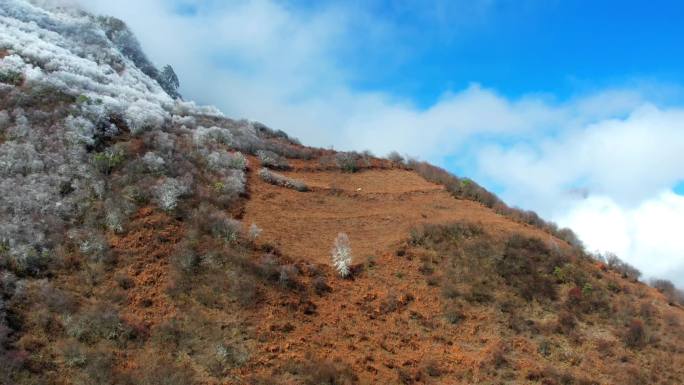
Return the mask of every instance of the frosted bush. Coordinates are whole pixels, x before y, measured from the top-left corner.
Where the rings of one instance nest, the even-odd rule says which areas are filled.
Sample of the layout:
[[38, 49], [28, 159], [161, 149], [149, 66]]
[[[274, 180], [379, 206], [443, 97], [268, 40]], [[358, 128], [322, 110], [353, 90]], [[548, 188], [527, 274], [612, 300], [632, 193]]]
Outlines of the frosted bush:
[[10, 124], [11, 121], [8, 112], [4, 110], [0, 110], [0, 132], [5, 130]]
[[358, 171], [360, 168], [369, 166], [368, 156], [365, 154], [361, 154], [354, 152], [338, 152], [334, 157], [336, 165], [343, 171], [352, 173]]
[[94, 232], [87, 232], [85, 239], [82, 239], [79, 245], [79, 251], [84, 255], [88, 256], [92, 261], [99, 262], [104, 261], [106, 257], [106, 253], [109, 247], [106, 240], [102, 234]]
[[83, 227], [85, 228], [71, 229], [66, 234], [69, 239], [78, 249], [80, 253], [89, 257], [95, 261], [103, 260], [102, 256], [106, 253], [109, 248], [108, 243], [103, 234], [93, 228]]
[[175, 125], [181, 126], [185, 126], [188, 128], [195, 128], [196, 126], [196, 118], [192, 116], [173, 115], [172, 118], [172, 123]]
[[27, 143], [17, 143], [12, 141], [0, 144], [0, 176], [9, 176], [19, 174], [24, 175], [41, 172], [44, 168], [44, 163], [42, 158], [36, 150], [33, 144]]
[[91, 121], [84, 118], [80, 116], [76, 117], [69, 115], [65, 120], [64, 124], [66, 129], [71, 133], [72, 139], [74, 143], [79, 143], [91, 145], [94, 144], [94, 125]]
[[103, 174], [108, 175], [115, 169], [123, 163], [125, 159], [125, 154], [122, 148], [115, 146], [106, 149], [105, 151], [97, 153], [93, 155], [92, 160], [94, 167]]
[[193, 133], [193, 139], [196, 145], [201, 146], [211, 143], [217, 143], [229, 145], [233, 142], [233, 135], [229, 129], [214, 126], [207, 128], [208, 127], [199, 126]]
[[122, 209], [112, 202], [112, 200], [105, 201], [105, 214], [104, 223], [107, 229], [116, 233], [122, 233], [124, 230], [124, 224], [127, 218], [127, 216]]
[[210, 152], [206, 157], [207, 167], [213, 171], [221, 171], [227, 169], [235, 169], [244, 170], [247, 166], [247, 160], [242, 153], [238, 152], [232, 154], [222, 150]]
[[237, 149], [250, 153], [255, 153], [257, 150], [265, 148], [265, 144], [261, 138], [259, 138], [251, 124], [247, 122], [240, 122], [233, 130], [234, 137], [232, 146]]
[[352, 262], [352, 253], [349, 238], [345, 233], [339, 233], [335, 240], [333, 248], [331, 252], [332, 261], [333, 265], [338, 273], [342, 278], [349, 276], [350, 272], [350, 266]]
[[[12, 273], [8, 271], [0, 271], [0, 289], [6, 293], [10, 293], [13, 291], [17, 281], [17, 277]], [[0, 255], [4, 255], [1, 251]]]
[[255, 224], [253, 223], [249, 228], [248, 232], [248, 236], [249, 238], [252, 242], [256, 241], [256, 240], [262, 232], [262, 229]]
[[289, 165], [286, 160], [277, 154], [271, 151], [265, 150], [257, 150], [257, 155], [262, 165], [262, 166], [275, 169], [279, 169], [284, 170], [289, 169]]
[[222, 118], [224, 117], [223, 113], [214, 106], [198, 106], [195, 102], [191, 101], [185, 101], [178, 99], [176, 99], [172, 109], [172, 112], [176, 115], [189, 115], [204, 116], [218, 118]]
[[245, 186], [246, 180], [244, 172], [240, 170], [230, 170], [225, 177], [215, 184], [214, 188], [221, 194], [232, 200], [236, 198], [245, 191]]
[[273, 172], [266, 168], [261, 168], [258, 173], [261, 179], [268, 183], [288, 188], [294, 189], [298, 191], [303, 192], [308, 191], [308, 188], [304, 182], [290, 178], [280, 174]]
[[175, 178], [164, 178], [162, 182], [155, 188], [155, 196], [158, 206], [166, 211], [174, 210], [177, 206], [179, 199], [190, 192], [190, 188], [183, 182]]
[[163, 158], [153, 152], [147, 152], [142, 159], [145, 168], [148, 172], [158, 174], [163, 172], [165, 168], [165, 162]]
[[248, 166], [248, 161], [244, 155], [240, 152], [236, 152], [230, 155], [229, 167], [234, 169], [245, 170]]
[[23, 73], [26, 67], [30, 65], [23, 60], [21, 56], [14, 54], [12, 54], [5, 57], [0, 63], [0, 73], [8, 74], [13, 73]]
[[11, 124], [6, 127], [3, 135], [6, 140], [23, 141], [27, 141], [31, 139], [30, 135], [31, 135], [30, 127], [28, 123], [28, 120], [24, 114], [26, 112], [22, 109], [16, 109], [13, 114], [15, 118], [15, 124]]
[[215, 151], [209, 153], [206, 157], [207, 167], [213, 171], [219, 171], [223, 169], [228, 168], [229, 160], [229, 156], [227, 152], [223, 150]]
[[126, 118], [130, 131], [135, 135], [139, 134], [147, 130], [153, 130], [160, 129], [163, 125], [168, 115], [159, 105], [146, 101], [140, 100], [126, 109]]
[[117, 211], [111, 211], [106, 213], [105, 218], [105, 224], [108, 229], [117, 233], [121, 233], [124, 231], [123, 222], [123, 217], [121, 213]]
[[44, 272], [48, 267], [51, 260], [51, 255], [49, 251], [45, 249], [41, 250], [27, 245], [21, 245], [10, 249], [8, 259], [13, 266], [14, 270], [17, 274], [34, 276], [38, 276]]
[[221, 239], [227, 242], [237, 242], [242, 227], [241, 222], [230, 217], [222, 211], [215, 209], [210, 212], [207, 218], [201, 218], [209, 223], [209, 230], [214, 237]]
[[162, 131], [156, 131], [146, 134], [150, 135], [145, 138], [147, 144], [158, 152], [166, 155], [170, 154], [175, 150], [176, 146], [174, 136], [166, 132]]
[[216, 357], [223, 365], [237, 367], [241, 366], [249, 360], [249, 353], [243, 348], [239, 346], [220, 343], [216, 348]]

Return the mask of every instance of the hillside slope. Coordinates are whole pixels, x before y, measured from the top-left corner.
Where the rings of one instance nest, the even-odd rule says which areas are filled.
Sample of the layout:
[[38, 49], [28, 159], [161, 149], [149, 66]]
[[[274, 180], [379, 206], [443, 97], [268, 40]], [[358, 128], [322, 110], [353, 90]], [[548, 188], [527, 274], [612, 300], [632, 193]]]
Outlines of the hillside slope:
[[519, 232], [546, 238], [551, 237], [543, 231], [507, 220], [473, 201], [454, 199], [443, 186], [430, 183], [414, 172], [400, 168], [393, 168], [389, 161], [383, 168], [354, 173], [343, 173], [333, 170], [318, 171], [311, 167], [296, 168], [283, 174], [291, 178], [305, 182], [311, 191], [305, 194], [271, 185], [255, 178], [250, 186], [251, 198], [247, 203], [243, 221], [257, 224], [265, 230], [260, 239], [270, 242], [286, 254], [314, 263], [330, 263], [330, 249], [338, 232], [346, 232], [353, 241], [354, 253], [361, 258], [386, 252], [405, 238], [412, 228], [422, 223], [446, 223], [463, 220], [479, 223], [493, 231], [502, 233]]
[[[530, 213], [510, 208], [476, 184], [423, 163], [311, 148], [257, 122], [231, 120], [216, 110], [180, 100], [170, 70], [159, 71], [150, 63], [123, 22], [41, 2], [6, 0], [0, 8], [0, 361], [0, 384], [566, 384], [680, 384], [684, 374], [684, 309], [671, 298], [637, 281], [638, 274], [626, 264], [586, 254], [570, 231], [558, 228]], [[332, 264], [331, 249], [339, 232], [348, 234], [352, 258], [349, 275], [342, 278]]]
[[[301, 288], [267, 297], [252, 320], [271, 338], [255, 348], [263, 352], [240, 373], [263, 372], [263, 377], [281, 376], [272, 384], [296, 377], [311, 357], [338, 365], [337, 376], [353, 384], [356, 377], [360, 383], [582, 383], [678, 383], [681, 359], [681, 309], [671, 307], [656, 290], [624, 279], [561, 240], [540, 229], [508, 219], [477, 202], [455, 199], [442, 186], [433, 184], [395, 163], [376, 161], [371, 168], [352, 174], [329, 170], [318, 162], [297, 161], [286, 175], [308, 184], [310, 192], [297, 192], [253, 179], [243, 221], [262, 224], [264, 231], [258, 241], [273, 245], [293, 260], [304, 286], [312, 284], [315, 294]], [[340, 280], [329, 267], [331, 246], [338, 230], [349, 233], [359, 270], [353, 280]], [[631, 326], [643, 318], [650, 342], [624, 346]], [[317, 290], [316, 275], [325, 275], [332, 292]], [[500, 259], [521, 258], [509, 264]], [[663, 364], [663, 372], [652, 368]]]

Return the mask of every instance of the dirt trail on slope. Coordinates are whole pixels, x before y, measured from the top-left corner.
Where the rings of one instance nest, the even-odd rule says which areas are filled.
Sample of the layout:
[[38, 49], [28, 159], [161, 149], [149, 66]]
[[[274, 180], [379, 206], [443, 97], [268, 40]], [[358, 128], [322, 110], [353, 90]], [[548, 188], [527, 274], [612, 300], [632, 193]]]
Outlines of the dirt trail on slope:
[[300, 192], [264, 183], [255, 173], [255, 166], [250, 176], [251, 197], [246, 206], [243, 221], [247, 226], [254, 223], [264, 230], [259, 241], [270, 243], [292, 258], [318, 263], [329, 263], [330, 250], [337, 234], [342, 231], [349, 235], [356, 261], [361, 262], [369, 256], [378, 256], [408, 236], [411, 228], [422, 223], [443, 223], [462, 220], [480, 223], [495, 234], [508, 234], [515, 231], [550, 239], [549, 235], [537, 229], [510, 221], [476, 202], [455, 199], [441, 186], [428, 182], [414, 172], [402, 169], [371, 169], [352, 174], [335, 171], [297, 170], [282, 173], [306, 183], [312, 191]]

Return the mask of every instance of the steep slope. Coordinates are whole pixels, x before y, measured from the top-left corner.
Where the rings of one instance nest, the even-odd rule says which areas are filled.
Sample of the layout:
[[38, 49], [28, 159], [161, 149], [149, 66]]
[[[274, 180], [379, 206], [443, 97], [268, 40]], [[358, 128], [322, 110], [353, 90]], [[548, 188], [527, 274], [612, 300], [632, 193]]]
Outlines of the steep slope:
[[[681, 309], [671, 307], [656, 290], [627, 281], [565, 242], [535, 227], [510, 220], [477, 202], [454, 199], [442, 186], [429, 183], [415, 173], [391, 162], [377, 162], [369, 169], [350, 174], [332, 171], [319, 162], [296, 161], [286, 175], [309, 185], [309, 192], [298, 192], [251, 179], [251, 196], [246, 205], [244, 221], [258, 223], [264, 231], [258, 241], [273, 245], [295, 260], [297, 274], [280, 283], [291, 292], [268, 295], [251, 319], [265, 340], [255, 346], [256, 357], [239, 372], [246, 377], [260, 375], [265, 383], [299, 383], [303, 373], [310, 383], [438, 383], [442, 384], [497, 383], [591, 384], [678, 383], [682, 352]], [[356, 274], [353, 280], [334, 278], [329, 249], [338, 230], [349, 233], [356, 258]], [[649, 336], [639, 334], [626, 346], [631, 328], [643, 319]], [[314, 294], [298, 286], [313, 286]]]
[[[6, 0], [0, 8], [0, 361], [0, 384], [460, 384], [483, 383], [581, 384], [679, 384], [684, 376], [684, 312], [678, 303], [636, 280], [636, 272], [613, 258], [606, 262], [583, 251], [572, 234], [525, 212], [510, 208], [481, 187], [426, 164], [311, 148], [256, 122], [230, 120], [214, 109], [178, 100], [174, 75], [154, 68], [122, 22], [44, 3]], [[353, 257], [350, 276], [341, 278], [331, 264], [330, 250], [339, 231], [349, 234]]]

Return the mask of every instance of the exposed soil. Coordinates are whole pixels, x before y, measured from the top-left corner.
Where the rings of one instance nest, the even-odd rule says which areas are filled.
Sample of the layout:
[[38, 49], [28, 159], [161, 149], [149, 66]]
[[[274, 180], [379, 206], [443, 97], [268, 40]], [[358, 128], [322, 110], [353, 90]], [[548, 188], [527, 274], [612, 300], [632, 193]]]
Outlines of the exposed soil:
[[[332, 292], [322, 297], [310, 297], [316, 311], [308, 315], [296, 303], [297, 299], [286, 295], [270, 297], [253, 317], [267, 342], [258, 346], [257, 358], [240, 371], [245, 376], [260, 374], [267, 378], [272, 370], [288, 362], [304, 361], [312, 355], [319, 361], [342, 362], [350, 366], [362, 384], [396, 384], [399, 372], [422, 383], [458, 384], [466, 377], [475, 381], [480, 377], [480, 366], [488, 363], [492, 358], [492, 352], [501, 342], [490, 314], [485, 313], [474, 315], [461, 322], [458, 329], [446, 321], [439, 288], [427, 286], [425, 279], [418, 271], [419, 261], [402, 258], [386, 253], [375, 260], [378, 265], [352, 280], [343, 280], [328, 272]], [[432, 378], [424, 374], [429, 365], [440, 372]], [[526, 343], [516, 348], [525, 349]]]
[[[170, 282], [169, 271], [169, 260], [176, 244], [183, 235], [181, 226], [165, 214], [150, 208], [143, 208], [132, 218], [131, 229], [124, 237], [111, 233], [109, 241], [112, 248], [123, 260], [121, 265], [126, 266], [110, 276], [114, 279], [102, 286], [104, 290], [112, 291], [127, 285], [126, 312], [123, 316], [137, 323], [142, 323], [148, 328], [173, 317], [177, 310], [166, 294]], [[130, 280], [123, 284], [123, 279]]]
[[272, 244], [291, 257], [317, 263], [329, 263], [331, 246], [338, 233], [344, 232], [349, 235], [355, 257], [360, 260], [370, 256], [378, 256], [408, 236], [411, 228], [422, 223], [445, 223], [455, 221], [469, 221], [481, 224], [494, 233], [508, 234], [515, 231], [552, 240], [551, 236], [541, 230], [514, 222], [473, 201], [455, 199], [441, 186], [428, 182], [411, 171], [396, 168], [387, 170], [372, 169], [352, 174], [329, 171], [295, 171], [282, 173], [290, 177], [304, 182], [313, 190], [304, 193], [268, 184], [253, 174], [250, 180], [251, 199], [247, 202], [245, 215], [243, 219], [246, 224], [256, 223], [263, 231], [260, 240]]
[[[488, 376], [483, 368], [489, 368], [501, 350], [525, 357], [507, 370], [523, 372], [535, 366], [536, 346], [523, 338], [503, 344], [496, 323], [496, 309], [472, 313], [455, 328], [445, 317], [439, 288], [427, 285], [425, 277], [419, 272], [420, 258], [415, 255], [397, 257], [396, 250], [408, 237], [412, 227], [425, 223], [444, 223], [456, 221], [468, 221], [481, 224], [494, 237], [503, 237], [513, 232], [524, 233], [554, 242], [561, 242], [541, 230], [512, 221], [475, 202], [455, 199], [441, 186], [430, 183], [411, 171], [400, 169], [371, 169], [352, 174], [326, 170], [316, 171], [315, 165], [299, 163], [297, 169], [283, 174], [306, 183], [311, 191], [299, 192], [265, 183], [253, 173], [250, 177], [250, 198], [245, 207], [244, 224], [255, 223], [264, 230], [258, 242], [271, 244], [295, 261], [324, 265], [316, 268], [325, 271], [332, 289], [330, 294], [304, 299], [312, 303], [302, 311], [301, 298], [283, 293], [269, 296], [252, 317], [266, 342], [258, 345], [259, 354], [240, 372], [245, 376], [260, 374], [267, 378], [270, 372], [285, 363], [305, 360], [313, 354], [320, 360], [349, 363], [363, 384], [395, 384], [402, 375], [406, 382], [450, 384], [475, 383]], [[346, 232], [350, 238], [356, 263], [372, 266], [353, 280], [339, 279], [330, 268], [330, 249], [338, 232]]]

